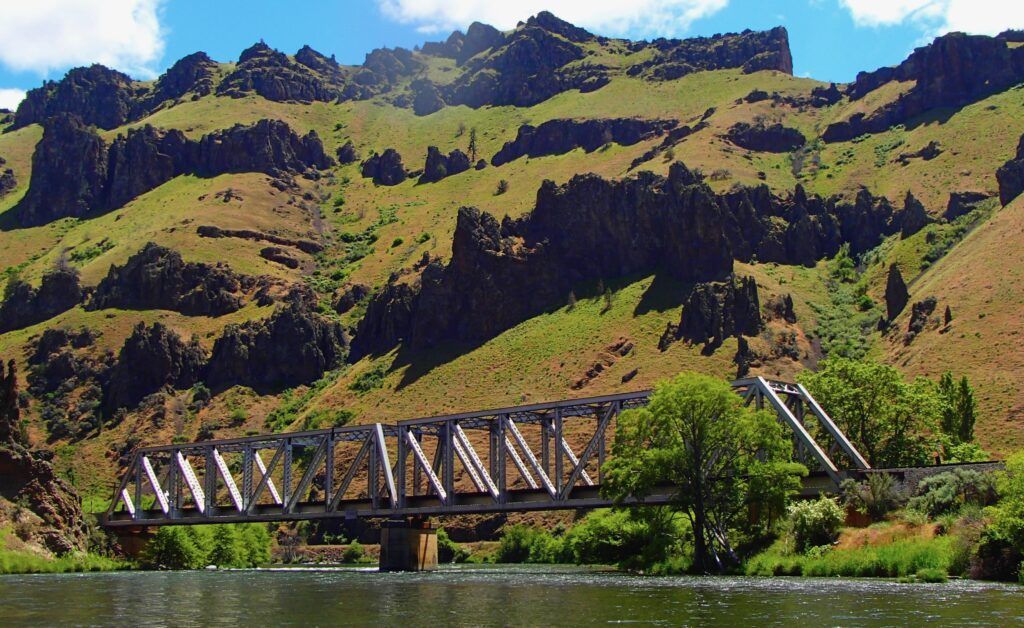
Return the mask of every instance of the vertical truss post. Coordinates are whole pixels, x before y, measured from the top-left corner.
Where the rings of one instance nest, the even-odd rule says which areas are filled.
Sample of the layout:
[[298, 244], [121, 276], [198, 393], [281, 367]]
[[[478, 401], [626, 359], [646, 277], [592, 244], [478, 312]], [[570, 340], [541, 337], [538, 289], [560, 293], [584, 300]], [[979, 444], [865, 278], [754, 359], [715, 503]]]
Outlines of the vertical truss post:
[[282, 473], [281, 504], [284, 511], [288, 512], [288, 506], [292, 492], [292, 473], [293, 453], [292, 442], [290, 438], [284, 439], [284, 448], [282, 466]]
[[141, 518], [143, 510], [142, 496], [143, 492], [143, 476], [141, 466], [142, 468], [142, 455], [137, 455], [135, 459], [134, 472], [134, 491], [135, 493], [134, 500], [136, 507], [136, 513], [135, 518]]
[[555, 459], [554, 463], [555, 469], [555, 487], [557, 494], [561, 494], [564, 482], [563, 473], [563, 449], [561, 445], [563, 440], [563, 418], [561, 408], [556, 408], [554, 422], [554, 437], [553, 435], [555, 454]]
[[507, 469], [506, 450], [506, 423], [508, 420], [508, 414], [503, 414], [492, 424], [493, 440], [494, 445], [492, 453], [492, 459], [494, 467], [494, 471], [492, 475], [498, 493], [497, 498], [500, 503], [504, 503], [506, 500], [507, 479], [506, 474]]
[[545, 475], [550, 478], [552, 474], [550, 455], [550, 432], [554, 430], [551, 419], [545, 416], [540, 422], [541, 430], [541, 464]]
[[167, 461], [167, 492], [169, 504], [169, 515], [172, 519], [180, 516], [180, 492], [179, 471], [177, 466], [173, 462], [173, 457], [169, 457]]
[[[377, 447], [371, 444], [368, 454], [368, 465], [367, 488], [373, 511], [379, 510], [380, 506], [380, 494], [378, 481], [379, 475], [379, 453]], [[376, 438], [372, 433], [369, 437], [372, 440]]]
[[[421, 469], [420, 465], [414, 463], [412, 469], [412, 495], [416, 497], [419, 493], [419, 489], [421, 481]], [[416, 446], [419, 447], [422, 453], [422, 433], [418, 430], [413, 432], [410, 432], [416, 441]]]
[[324, 477], [324, 502], [325, 506], [331, 503], [332, 499], [331, 493], [333, 485], [335, 444], [333, 428], [331, 432], [326, 438], [325, 464]]
[[406, 441], [407, 435], [411, 434], [408, 427], [404, 426], [398, 426], [397, 451], [396, 474], [395, 482], [397, 491], [396, 500], [396, 506], [400, 508], [404, 507], [406, 502], [406, 463], [407, 445]]
[[444, 423], [442, 434], [442, 441], [440, 445], [443, 451], [443, 462], [442, 460], [444, 489], [449, 497], [450, 505], [454, 505], [457, 499], [454, 488], [454, 438], [453, 421], [449, 420]]
[[242, 494], [243, 510], [248, 509], [252, 499], [253, 483], [253, 451], [252, 447], [247, 445], [243, 451], [242, 482]]
[[204, 490], [206, 503], [205, 514], [212, 517], [215, 513], [217, 478], [214, 456], [212, 454], [212, 447], [208, 446], [203, 448], [204, 464]]

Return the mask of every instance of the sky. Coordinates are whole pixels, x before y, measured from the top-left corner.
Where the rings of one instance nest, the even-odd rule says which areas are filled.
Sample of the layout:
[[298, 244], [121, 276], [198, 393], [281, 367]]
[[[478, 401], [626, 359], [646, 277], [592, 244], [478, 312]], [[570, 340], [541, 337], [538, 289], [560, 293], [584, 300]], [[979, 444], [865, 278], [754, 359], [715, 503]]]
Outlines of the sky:
[[376, 47], [412, 47], [423, 42], [444, 39], [453, 29], [465, 29], [473, 20], [508, 29], [540, 10], [549, 10], [560, 17], [602, 35], [640, 39], [701, 36], [782, 25], [789, 30], [795, 74], [825, 81], [849, 82], [861, 71], [899, 63], [915, 48], [950, 30], [993, 35], [1008, 28], [1024, 28], [1024, 0], [519, 0], [515, 2], [477, 0], [0, 0], [0, 108], [15, 108], [27, 89], [39, 86], [46, 79], [59, 79], [69, 68], [96, 62], [121, 70], [138, 79], [153, 79], [179, 58], [201, 49], [220, 61], [234, 60], [242, 50], [261, 38], [274, 47], [292, 54], [305, 43], [348, 64], [362, 63], [365, 54]]

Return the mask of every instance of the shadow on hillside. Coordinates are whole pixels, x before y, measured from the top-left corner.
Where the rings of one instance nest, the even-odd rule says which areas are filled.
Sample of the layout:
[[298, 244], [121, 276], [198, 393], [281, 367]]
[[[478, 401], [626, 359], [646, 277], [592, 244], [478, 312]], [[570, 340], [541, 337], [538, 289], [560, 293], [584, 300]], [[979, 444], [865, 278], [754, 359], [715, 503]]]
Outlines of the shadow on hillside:
[[473, 351], [482, 345], [485, 341], [475, 343], [459, 343], [449, 342], [436, 347], [412, 350], [401, 344], [389, 371], [393, 372], [401, 369], [405, 369], [401, 380], [396, 387], [397, 392], [412, 384], [435, 369]]
[[639, 316], [654, 312], [664, 312], [680, 308], [692, 288], [692, 284], [686, 284], [675, 279], [663, 271], [655, 274], [650, 285], [644, 293], [634, 310], [633, 315]]

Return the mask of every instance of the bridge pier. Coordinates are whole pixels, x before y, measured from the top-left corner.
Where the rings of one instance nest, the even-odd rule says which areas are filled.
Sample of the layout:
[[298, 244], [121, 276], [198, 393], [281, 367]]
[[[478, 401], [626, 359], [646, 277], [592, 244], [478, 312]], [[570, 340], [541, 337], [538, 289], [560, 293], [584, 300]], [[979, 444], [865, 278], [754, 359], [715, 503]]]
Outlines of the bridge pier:
[[156, 535], [156, 528], [143, 526], [131, 527], [114, 528], [113, 531], [119, 546], [126, 557], [137, 560], [139, 559], [149, 542]]
[[386, 520], [381, 528], [379, 570], [383, 572], [412, 571], [431, 571], [436, 570], [438, 563], [437, 538], [437, 527], [429, 517], [410, 517]]

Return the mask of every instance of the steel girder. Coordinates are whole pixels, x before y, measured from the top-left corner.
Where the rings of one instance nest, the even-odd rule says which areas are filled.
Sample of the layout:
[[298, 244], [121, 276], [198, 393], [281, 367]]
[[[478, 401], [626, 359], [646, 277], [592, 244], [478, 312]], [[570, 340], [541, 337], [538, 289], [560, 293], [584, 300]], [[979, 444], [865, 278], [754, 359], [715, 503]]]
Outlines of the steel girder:
[[[586, 508], [612, 505], [600, 495], [601, 469], [608, 451], [609, 431], [621, 411], [647, 405], [651, 390], [408, 420], [389, 425], [378, 423], [321, 430], [152, 447], [138, 448], [120, 483], [106, 517], [107, 526], [125, 526], [285, 520], [343, 517], [386, 517]], [[803, 386], [757, 378], [742, 379], [732, 384], [748, 403], [773, 409], [781, 422], [792, 430], [797, 457], [814, 459], [834, 483], [839, 483], [844, 468], [867, 469], [867, 463]], [[665, 487], [643, 500], [648, 504], [665, 503], [671, 499], [672, 487]], [[833, 439], [828, 451], [819, 445], [815, 436]], [[804, 420], [809, 413], [818, 420], [810, 431]], [[832, 458], [837, 450], [846, 457], [839, 466]], [[569, 442], [584, 443], [578, 454]]]

